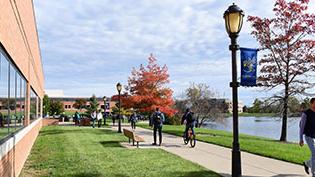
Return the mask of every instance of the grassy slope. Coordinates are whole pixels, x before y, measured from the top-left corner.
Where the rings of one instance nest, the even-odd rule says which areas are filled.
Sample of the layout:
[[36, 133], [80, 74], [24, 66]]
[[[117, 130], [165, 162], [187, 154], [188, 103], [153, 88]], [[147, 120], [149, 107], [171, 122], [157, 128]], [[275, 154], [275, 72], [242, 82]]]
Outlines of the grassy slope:
[[31, 154], [27, 161], [21, 174], [21, 177], [35, 176], [59, 177], [63, 176], [72, 177], [92, 177], [115, 176], [120, 177], [124, 176], [128, 177], [141, 176], [163, 176], [167, 177], [172, 176], [218, 176], [218, 175], [188, 161], [184, 160], [179, 157], [159, 149], [127, 149], [120, 146], [119, 142], [126, 141], [126, 138], [119, 134], [108, 130], [87, 128], [50, 126], [43, 128], [33, 147]]
[[[241, 150], [260, 155], [273, 158], [282, 160], [294, 163], [301, 164], [302, 162], [310, 157], [310, 153], [306, 145], [301, 148], [298, 144], [292, 143], [283, 143], [275, 140], [259, 137], [241, 134], [239, 138], [240, 138], [240, 142]], [[196, 128], [197, 139], [206, 142], [226, 147], [232, 147], [232, 141], [233, 137], [232, 133], [224, 131], [206, 129], [204, 128]], [[184, 130], [184, 126], [179, 126], [163, 125], [163, 132], [168, 133], [175, 135], [182, 136]], [[138, 125], [145, 128], [149, 128], [150, 126], [143, 124]]]

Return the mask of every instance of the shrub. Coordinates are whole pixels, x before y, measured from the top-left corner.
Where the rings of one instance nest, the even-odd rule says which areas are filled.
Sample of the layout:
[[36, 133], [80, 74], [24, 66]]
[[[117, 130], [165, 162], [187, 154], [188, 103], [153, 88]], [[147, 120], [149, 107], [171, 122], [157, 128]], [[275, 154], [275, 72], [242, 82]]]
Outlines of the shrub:
[[181, 117], [177, 115], [176, 115], [172, 117], [166, 117], [165, 124], [174, 125], [180, 125], [181, 123]]

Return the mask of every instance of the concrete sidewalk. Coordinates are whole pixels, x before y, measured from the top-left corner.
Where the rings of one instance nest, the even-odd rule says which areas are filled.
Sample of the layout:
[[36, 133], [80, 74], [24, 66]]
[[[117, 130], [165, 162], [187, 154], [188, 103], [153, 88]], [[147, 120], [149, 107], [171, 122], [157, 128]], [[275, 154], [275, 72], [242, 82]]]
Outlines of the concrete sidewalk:
[[[145, 129], [137, 127], [135, 131], [137, 135], [139, 135], [145, 139], [145, 142], [139, 143], [139, 148], [160, 148], [188, 160], [198, 164], [208, 169], [216, 172], [224, 176], [231, 176], [231, 149], [198, 141], [195, 148], [192, 148], [188, 145], [184, 145], [182, 137], [175, 136], [168, 134], [163, 133], [163, 142], [161, 147], [151, 145], [153, 141], [152, 130]], [[249, 153], [243, 152], [241, 153], [242, 163], [242, 175], [245, 177], [298, 177], [307, 176], [304, 170], [303, 166], [298, 165], [273, 159], [251, 154]], [[122, 144], [128, 148], [137, 148], [131, 144], [127, 143]], [[132, 129], [124, 123], [123, 128]], [[117, 130], [117, 127], [112, 127], [113, 130]]]

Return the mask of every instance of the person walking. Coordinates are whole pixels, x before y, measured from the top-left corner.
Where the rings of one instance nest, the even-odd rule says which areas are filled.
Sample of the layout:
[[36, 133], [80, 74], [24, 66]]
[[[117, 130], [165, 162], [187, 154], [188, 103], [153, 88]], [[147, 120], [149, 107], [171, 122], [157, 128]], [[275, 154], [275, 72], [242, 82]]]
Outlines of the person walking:
[[311, 98], [310, 103], [310, 108], [308, 109], [303, 113], [302, 114], [300, 122], [300, 132], [299, 130], [300, 140], [299, 145], [302, 147], [304, 145], [303, 136], [304, 135], [305, 140], [311, 152], [311, 156], [309, 160], [303, 162], [305, 172], [308, 174], [309, 174], [309, 168], [311, 168], [311, 171], [312, 177], [315, 177], [315, 148], [314, 144], [315, 134], [315, 98]]
[[120, 116], [118, 115], [113, 115], [111, 116], [112, 118], [112, 123], [114, 127], [115, 125], [115, 121], [117, 116]]
[[135, 131], [136, 128], [137, 116], [136, 112], [132, 112], [134, 113], [130, 115], [129, 120], [131, 124], [132, 129], [134, 129]]
[[81, 117], [78, 111], [76, 111], [74, 116], [75, 120], [75, 124], [80, 126], [80, 121]]
[[105, 126], [106, 124], [106, 120], [108, 116], [107, 112], [105, 110], [103, 115], [104, 123], [103, 125]]
[[100, 110], [97, 114], [98, 128], [102, 127], [101, 126], [102, 121], [103, 117], [102, 113]]
[[182, 118], [181, 123], [181, 124], [185, 123], [186, 124], [185, 133], [185, 138], [188, 139], [188, 132], [189, 128], [191, 129], [192, 133], [192, 135], [195, 135], [194, 129], [196, 121], [195, 122], [194, 113], [188, 108], [187, 108], [185, 113]]
[[161, 146], [162, 142], [162, 129], [163, 123], [165, 120], [164, 114], [161, 112], [160, 111], [158, 107], [157, 107], [155, 112], [152, 114], [151, 119], [152, 117], [151, 125], [153, 125], [153, 133], [154, 143], [151, 144], [153, 145], [157, 145], [156, 142], [157, 131], [158, 131], [159, 137], [159, 146]]
[[0, 127], [4, 127], [4, 121], [3, 117], [4, 117], [2, 113], [0, 111]]
[[96, 111], [93, 111], [91, 114], [91, 118], [93, 123], [92, 126], [94, 129], [95, 127], [95, 121], [97, 116]]

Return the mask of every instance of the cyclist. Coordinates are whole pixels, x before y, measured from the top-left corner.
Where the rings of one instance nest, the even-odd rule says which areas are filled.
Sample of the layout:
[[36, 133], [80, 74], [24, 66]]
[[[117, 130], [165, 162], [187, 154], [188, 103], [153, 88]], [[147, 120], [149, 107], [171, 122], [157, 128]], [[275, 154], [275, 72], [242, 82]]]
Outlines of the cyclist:
[[186, 123], [185, 134], [185, 138], [188, 139], [188, 132], [189, 128], [191, 128], [192, 134], [195, 135], [194, 130], [195, 122], [194, 113], [188, 108], [187, 108], [185, 113], [182, 118], [181, 123], [182, 125], [185, 121]]

